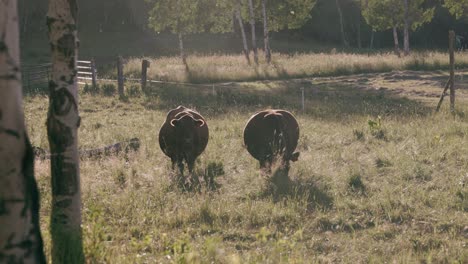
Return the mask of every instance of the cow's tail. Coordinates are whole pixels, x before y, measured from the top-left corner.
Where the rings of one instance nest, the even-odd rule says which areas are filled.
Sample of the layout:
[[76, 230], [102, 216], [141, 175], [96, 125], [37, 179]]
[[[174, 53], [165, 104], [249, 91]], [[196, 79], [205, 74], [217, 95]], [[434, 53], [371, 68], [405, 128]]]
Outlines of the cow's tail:
[[271, 148], [273, 156], [283, 156], [287, 151], [287, 131], [284, 127], [284, 118], [282, 114], [278, 113], [272, 113], [265, 115], [264, 119], [270, 120], [273, 126], [273, 139], [271, 143]]

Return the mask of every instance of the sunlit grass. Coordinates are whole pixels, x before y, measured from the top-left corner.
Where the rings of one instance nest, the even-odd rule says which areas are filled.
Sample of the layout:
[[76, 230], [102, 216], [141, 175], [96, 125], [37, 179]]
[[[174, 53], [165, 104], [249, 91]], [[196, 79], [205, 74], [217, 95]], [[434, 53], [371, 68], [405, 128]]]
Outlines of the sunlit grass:
[[[375, 55], [340, 53], [333, 54], [323, 53], [299, 53], [291, 55], [275, 53], [271, 65], [266, 64], [263, 59], [263, 54], [260, 54], [260, 66], [248, 65], [243, 55], [191, 55], [188, 59], [188, 72], [178, 57], [147, 58], [151, 63], [148, 73], [148, 78], [156, 80], [186, 82], [204, 83], [230, 81], [249, 81], [271, 79], [282, 79], [308, 77], [343, 75], [361, 73], [384, 72], [395, 70], [435, 70], [448, 69], [449, 58], [447, 53], [435, 52], [413, 52], [411, 56], [399, 58], [391, 53], [384, 53]], [[125, 74], [130, 77], [139, 78], [141, 73], [141, 58], [130, 58], [125, 65]], [[456, 68], [468, 67], [468, 53], [456, 53]]]
[[[175, 86], [151, 86], [147, 95], [137, 93], [126, 102], [109, 96], [82, 94], [79, 107], [82, 119], [79, 135], [80, 148], [93, 148], [136, 137], [140, 138], [143, 147], [136, 153], [81, 161], [83, 204], [83, 227], [86, 258], [91, 263], [364, 263], [370, 262], [411, 263], [466, 263], [468, 259], [467, 238], [468, 198], [468, 103], [461, 90], [457, 104], [457, 116], [452, 116], [447, 110], [447, 101], [439, 115], [431, 114], [436, 100], [424, 103], [385, 91], [359, 88], [363, 83], [348, 83], [343, 80], [335, 83], [311, 83], [306, 86], [306, 110], [302, 113], [298, 88], [305, 84], [290, 81], [248, 83], [233, 89], [190, 88]], [[213, 162], [221, 163], [225, 174], [215, 179], [221, 186], [215, 191], [186, 192], [173, 184], [169, 161], [160, 150], [157, 139], [159, 129], [169, 108], [182, 104], [198, 109], [206, 118], [211, 131], [209, 145], [196, 166], [198, 173], [202, 173]], [[292, 165], [290, 173], [292, 185], [286, 193], [279, 195], [270, 192], [267, 179], [259, 172], [257, 162], [250, 157], [242, 144], [242, 131], [246, 121], [255, 111], [269, 107], [285, 108], [297, 115], [301, 128], [301, 134], [298, 149], [301, 153], [300, 160]], [[25, 104], [28, 129], [33, 144], [47, 149], [45, 125], [47, 97], [26, 97]], [[49, 253], [48, 221], [50, 210], [50, 182], [48, 161], [36, 161], [36, 172], [42, 196], [41, 223]], [[407, 89], [409, 85], [400, 80], [395, 86]]]

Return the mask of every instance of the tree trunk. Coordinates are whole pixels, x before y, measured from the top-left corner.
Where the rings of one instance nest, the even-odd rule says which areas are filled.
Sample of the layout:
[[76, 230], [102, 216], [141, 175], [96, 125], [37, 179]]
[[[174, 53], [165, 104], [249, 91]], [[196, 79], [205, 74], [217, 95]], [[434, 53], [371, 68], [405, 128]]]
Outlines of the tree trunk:
[[49, 0], [49, 8], [47, 16], [47, 24], [49, 31], [49, 40], [51, 49], [52, 65], [52, 77], [49, 83], [49, 108], [47, 120], [47, 128], [51, 157], [52, 206], [50, 227], [52, 239], [52, 263], [84, 263], [81, 223], [81, 198], [77, 131], [80, 124], [80, 119], [78, 111], [78, 99], [76, 74], [77, 70], [76, 64], [78, 45], [76, 17], [77, 19], [77, 0]]
[[400, 51], [398, 35], [397, 27], [395, 26], [393, 26], [393, 30], [394, 46], [394, 51], [397, 56], [400, 57]]
[[363, 48], [362, 47], [361, 27], [362, 17], [362, 0], [359, 0], [359, 15], [357, 27], [357, 44], [359, 49]]
[[409, 13], [408, 0], [404, 0], [404, 52], [405, 56], [409, 55], [410, 51], [409, 36], [409, 28], [410, 24], [409, 17]]
[[449, 34], [449, 51], [450, 71], [450, 85], [449, 83], [450, 90], [450, 109], [452, 113], [455, 113], [455, 89], [454, 85], [455, 79], [455, 63], [454, 48], [455, 40], [456, 36], [454, 31], [450, 29]]
[[361, 21], [359, 21], [357, 27], [357, 45], [360, 50], [362, 47], [361, 31]]
[[184, 65], [187, 67], [188, 66], [187, 63], [185, 52], [184, 50], [183, 35], [184, 34], [180, 33], [178, 34], [179, 42], [180, 56]]
[[268, 64], [272, 63], [271, 62], [271, 53], [269, 41], [269, 37], [268, 22], [267, 24], [268, 19], [266, 9], [267, 11], [266, 7], [267, 3], [265, 2], [268, 0], [262, 0], [262, 12], [263, 16], [264, 32], [264, 41], [265, 57]]
[[248, 47], [247, 40], [245, 32], [244, 25], [241, 13], [241, 0], [238, 0], [238, 5], [236, 11], [236, 15], [239, 25], [241, 32], [242, 40], [243, 44], [243, 48], [244, 54], [249, 65], [251, 64]]
[[255, 20], [254, 9], [253, 4], [253, 0], [248, 0], [249, 2], [250, 23], [251, 25], [252, 43], [252, 47], [254, 55], [254, 60], [256, 65], [258, 65], [259, 61], [258, 60], [258, 54], [256, 37]]
[[0, 126], [0, 263], [46, 263], [40, 230], [39, 217], [39, 194], [34, 175], [34, 158], [32, 148], [25, 129], [22, 101], [22, 92], [20, 71], [19, 34], [17, 0], [0, 1]]
[[233, 35], [236, 35], [237, 33], [236, 31], [237, 29], [236, 25], [235, 27], [236, 23], [236, 13], [237, 12], [233, 11], [232, 18], [232, 29]]
[[375, 32], [373, 29], [371, 32], [370, 47], [369, 45], [370, 49], [372, 49], [374, 48], [374, 44]]
[[119, 99], [123, 100], [125, 96], [124, 93], [124, 81], [123, 62], [123, 58], [120, 56], [118, 56], [117, 61], [117, 73], [118, 89]]
[[336, 5], [339, 17], [340, 24], [340, 28], [342, 43], [344, 47], [349, 47], [349, 44], [346, 38], [344, 30], [344, 25], [343, 16], [341, 8], [339, 1], [340, 0], [335, 0]]
[[24, 16], [23, 23], [23, 27], [22, 34], [26, 34], [27, 32], [28, 27], [29, 29], [28, 20], [29, 17], [26, 11]]

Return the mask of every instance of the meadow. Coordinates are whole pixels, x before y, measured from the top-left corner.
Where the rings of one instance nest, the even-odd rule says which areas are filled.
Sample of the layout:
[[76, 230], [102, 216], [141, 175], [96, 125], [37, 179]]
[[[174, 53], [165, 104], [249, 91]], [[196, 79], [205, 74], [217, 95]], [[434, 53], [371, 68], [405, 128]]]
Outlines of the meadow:
[[[226, 86], [198, 87], [153, 83], [144, 94], [136, 84], [127, 83], [127, 98], [120, 100], [101, 84], [101, 91], [80, 92], [80, 110], [82, 121], [79, 131], [80, 149], [95, 148], [138, 137], [142, 143], [139, 151], [110, 157], [81, 159], [81, 178], [83, 206], [83, 231], [85, 254], [90, 263], [468, 263], [468, 76], [466, 71], [457, 72], [457, 111], [453, 116], [448, 110], [448, 99], [439, 114], [433, 112], [448, 74], [441, 72], [394, 71], [389, 73], [352, 75], [348, 76], [232, 83]], [[242, 130], [252, 113], [266, 108], [283, 108], [294, 112], [300, 124], [301, 134], [298, 149], [302, 155], [289, 171], [290, 182], [280, 191], [271, 178], [259, 172], [258, 164], [242, 145]], [[174, 184], [170, 162], [158, 148], [158, 132], [168, 110], [181, 104], [196, 109], [206, 117], [210, 130], [210, 142], [196, 165], [196, 174], [214, 177], [215, 183], [204, 186], [198, 191], [187, 191]], [[367, 63], [373, 67], [386, 67], [386, 58], [352, 55], [335, 60], [332, 55], [314, 55], [292, 64], [295, 69], [284, 69], [289, 76], [300, 77], [307, 69], [320, 75], [328, 66], [354, 72], [345, 65]], [[48, 98], [39, 94], [25, 97], [25, 111], [29, 134], [33, 145], [48, 149], [45, 125]], [[36, 160], [36, 175], [41, 193], [41, 223], [48, 256], [50, 248], [49, 224], [50, 202], [50, 183], [49, 160]], [[200, 63], [200, 80], [256, 79], [250, 71], [242, 72], [241, 60], [211, 73], [218, 58], [206, 58], [206, 64]], [[164, 58], [151, 64], [166, 67], [162, 72], [172, 72], [167, 79], [177, 81], [191, 81], [175, 67], [177, 59]], [[392, 63], [405, 70], [406, 61], [395, 59]], [[305, 107], [302, 111], [300, 87], [305, 89]], [[435, 62], [446, 63], [441, 55], [433, 54]], [[127, 66], [127, 73], [137, 70], [131, 62]], [[280, 78], [281, 73], [270, 72], [268, 77]], [[284, 60], [294, 60], [294, 56], [284, 56]], [[150, 76], [155, 77], [160, 73], [152, 72]]]
[[[278, 52], [273, 54], [272, 64], [265, 63], [263, 52], [259, 54], [260, 61], [259, 65], [248, 65], [244, 56], [237, 54], [228, 55], [224, 54], [213, 55], [195, 54], [190, 55], [187, 60], [188, 66], [188, 71], [179, 57], [162, 57], [158, 58], [150, 57], [127, 57], [124, 70], [126, 76], [130, 78], [141, 78], [141, 59], [148, 59], [152, 66], [148, 70], [148, 78], [156, 80], [197, 83], [209, 83], [239, 81], [250, 81], [315, 77], [335, 76], [368, 73], [377, 73], [406, 70], [430, 71], [437, 70], [445, 70], [449, 68], [449, 58], [446, 53], [433, 51], [415, 51], [409, 56], [400, 58], [392, 52], [378, 52], [374, 51], [355, 53], [346, 53], [331, 49], [326, 52], [306, 53], [284, 53]], [[456, 54], [455, 67], [460, 69], [468, 67], [468, 54], [461, 52]], [[116, 71], [114, 66], [103, 71], [104, 76], [116, 78]], [[253, 53], [250, 57], [253, 61]]]

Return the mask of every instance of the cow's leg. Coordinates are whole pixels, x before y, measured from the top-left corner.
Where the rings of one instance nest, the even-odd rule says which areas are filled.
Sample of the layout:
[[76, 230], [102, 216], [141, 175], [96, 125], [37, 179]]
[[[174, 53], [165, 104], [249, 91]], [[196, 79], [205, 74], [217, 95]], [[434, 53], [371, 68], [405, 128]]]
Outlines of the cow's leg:
[[195, 160], [191, 159], [187, 159], [187, 165], [189, 172], [189, 173], [193, 173], [194, 166], [195, 162]]
[[177, 162], [178, 166], [181, 176], [183, 176], [184, 172], [184, 166], [182, 158], [181, 160], [180, 158]]
[[200, 184], [200, 180], [197, 175], [194, 174], [195, 159], [188, 159], [187, 162], [187, 164], [190, 176], [191, 184], [194, 185], [198, 185]]
[[268, 159], [262, 159], [264, 160], [260, 160], [260, 169], [265, 172], [268, 173], [272, 172], [271, 171], [271, 161]]

